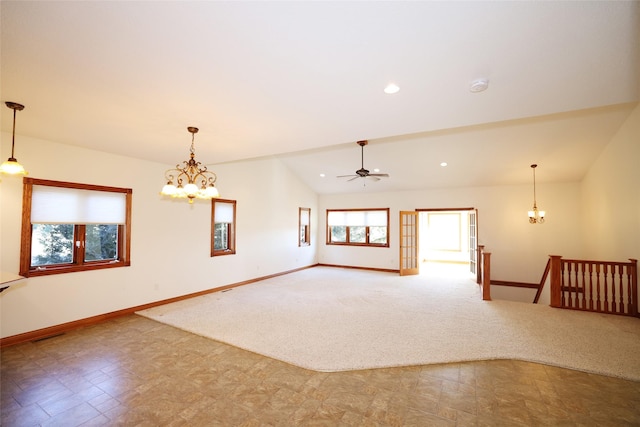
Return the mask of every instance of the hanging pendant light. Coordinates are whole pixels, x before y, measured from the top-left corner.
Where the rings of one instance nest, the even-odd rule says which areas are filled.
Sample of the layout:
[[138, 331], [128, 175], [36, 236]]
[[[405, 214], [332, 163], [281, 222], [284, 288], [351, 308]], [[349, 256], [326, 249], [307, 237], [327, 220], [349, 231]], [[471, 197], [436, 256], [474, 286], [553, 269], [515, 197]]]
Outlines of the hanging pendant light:
[[188, 127], [187, 130], [192, 134], [192, 138], [190, 150], [190, 157], [188, 161], [183, 161], [183, 166], [177, 165], [175, 169], [170, 169], [165, 172], [165, 178], [167, 182], [162, 189], [160, 194], [164, 196], [169, 196], [175, 198], [188, 198], [190, 204], [195, 199], [212, 199], [220, 196], [218, 191], [215, 185], [217, 178], [216, 174], [207, 170], [207, 166], [202, 166], [200, 162], [195, 162], [195, 157], [194, 138], [199, 129], [195, 127]]
[[15, 131], [16, 115], [16, 111], [22, 111], [25, 106], [14, 102], [5, 102], [7, 107], [14, 110], [13, 117], [13, 129], [12, 142], [11, 157], [0, 165], [0, 173], [10, 175], [27, 175], [27, 172], [21, 164], [17, 160], [14, 156], [15, 140]]
[[534, 224], [538, 223], [540, 224], [544, 223], [545, 211], [541, 210], [539, 211], [536, 204], [536, 190], [535, 173], [535, 169], [537, 166], [537, 164], [532, 164], [531, 167], [533, 171], [533, 189], [534, 193], [533, 210], [528, 211], [529, 223]]

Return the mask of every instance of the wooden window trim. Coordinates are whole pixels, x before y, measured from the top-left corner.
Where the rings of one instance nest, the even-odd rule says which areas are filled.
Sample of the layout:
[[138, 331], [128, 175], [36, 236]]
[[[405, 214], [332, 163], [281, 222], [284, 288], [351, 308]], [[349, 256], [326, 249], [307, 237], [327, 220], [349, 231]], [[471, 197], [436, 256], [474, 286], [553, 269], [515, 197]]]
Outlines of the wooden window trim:
[[[210, 256], [213, 257], [215, 256], [232, 255], [236, 253], [236, 210], [237, 204], [236, 200], [222, 199], [216, 198], [212, 199], [211, 226], [211, 251]], [[233, 221], [231, 224], [232, 231], [227, 236], [227, 247], [231, 249], [219, 250], [215, 250], [215, 205], [217, 202], [224, 203], [228, 203], [233, 205]]]
[[[326, 245], [347, 246], [376, 247], [382, 247], [386, 248], [390, 247], [390, 229], [389, 220], [390, 208], [369, 208], [357, 209], [352, 208], [348, 209], [327, 209], [325, 221], [326, 227]], [[331, 241], [331, 227], [328, 220], [329, 214], [331, 212], [348, 212], [350, 211], [356, 212], [363, 211], [386, 211], [387, 222], [386, 229], [386, 243], [384, 244], [369, 243], [370, 231], [368, 226], [363, 226], [367, 229], [365, 230], [367, 242], [363, 243], [349, 242], [350, 229], [349, 231], [350, 226], [346, 226], [346, 242], [335, 242]]]
[[[66, 182], [23, 177], [23, 196], [20, 261], [20, 275], [27, 277], [32, 277], [93, 270], [131, 266], [130, 254], [131, 244], [131, 219], [132, 189], [79, 183]], [[31, 216], [33, 185], [37, 185], [75, 189], [124, 193], [126, 202], [125, 225], [118, 225], [118, 247], [119, 261], [93, 261], [85, 262], [83, 258], [78, 256], [78, 248], [74, 246], [74, 263], [53, 265], [41, 269], [31, 268], [32, 231]], [[85, 224], [74, 224], [74, 235], [83, 242], [85, 238], [84, 234]]]

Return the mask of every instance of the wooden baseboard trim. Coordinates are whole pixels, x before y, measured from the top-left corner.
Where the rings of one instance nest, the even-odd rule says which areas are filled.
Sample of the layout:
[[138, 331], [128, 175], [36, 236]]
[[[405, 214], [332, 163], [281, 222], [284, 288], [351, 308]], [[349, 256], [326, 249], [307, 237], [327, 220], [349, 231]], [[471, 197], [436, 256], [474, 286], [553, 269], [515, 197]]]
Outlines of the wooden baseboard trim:
[[356, 269], [375, 271], [384, 272], [399, 273], [399, 269], [386, 269], [369, 267], [351, 266], [347, 265], [343, 265], [327, 264], [320, 263], [316, 266], [331, 267], [339, 268]]
[[181, 296], [158, 301], [146, 304], [115, 311], [53, 326], [24, 333], [3, 338], [0, 338], [0, 348], [6, 347], [26, 342], [36, 341], [63, 334], [72, 330], [93, 325], [102, 322], [134, 313], [143, 310], [166, 304], [225, 290], [249, 284], [299, 271], [317, 266], [318, 264], [313, 264], [308, 266], [298, 268], [227, 285]]
[[538, 289], [539, 285], [534, 283], [515, 282], [507, 281], [491, 280], [491, 286], [497, 285], [500, 286], [517, 287], [521, 288]]

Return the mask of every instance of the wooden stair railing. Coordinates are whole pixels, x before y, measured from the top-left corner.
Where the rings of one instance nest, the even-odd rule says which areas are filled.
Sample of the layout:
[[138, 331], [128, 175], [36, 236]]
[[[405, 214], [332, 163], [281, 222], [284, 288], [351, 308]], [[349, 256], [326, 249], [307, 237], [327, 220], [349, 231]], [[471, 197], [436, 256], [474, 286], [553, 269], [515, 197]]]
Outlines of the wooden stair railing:
[[551, 258], [548, 259], [544, 272], [540, 281], [538, 287], [533, 303], [537, 304], [541, 295], [545, 283], [550, 272], [551, 266]]
[[551, 271], [551, 301], [550, 305], [554, 307], [621, 315], [638, 316], [638, 281], [637, 260], [631, 259], [627, 262], [617, 262], [567, 259], [562, 259], [562, 256], [550, 255]]

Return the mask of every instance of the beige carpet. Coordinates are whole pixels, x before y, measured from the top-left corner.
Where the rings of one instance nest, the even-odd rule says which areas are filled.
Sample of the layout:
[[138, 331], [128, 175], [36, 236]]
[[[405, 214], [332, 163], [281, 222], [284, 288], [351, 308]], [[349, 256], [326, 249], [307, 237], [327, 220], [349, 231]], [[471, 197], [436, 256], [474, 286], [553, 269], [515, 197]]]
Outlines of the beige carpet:
[[468, 276], [453, 275], [401, 277], [391, 273], [324, 267], [316, 267], [252, 284], [142, 311], [138, 314], [179, 328], [305, 368], [318, 371], [336, 371], [488, 359], [519, 359], [640, 381], [640, 319], [550, 308], [546, 306], [498, 300], [483, 303], [477, 284]]

